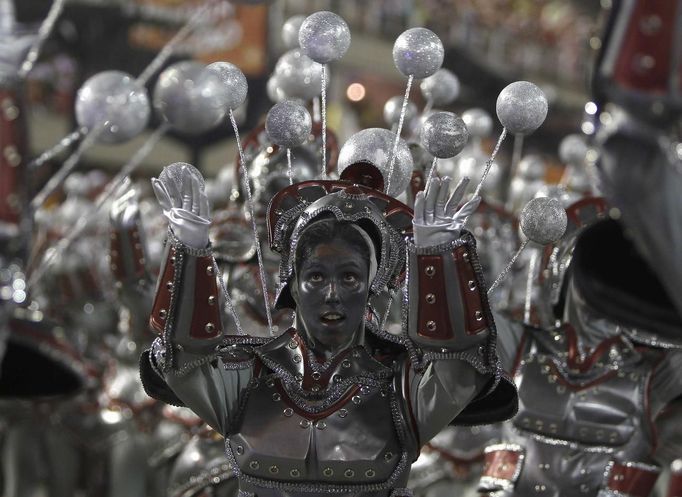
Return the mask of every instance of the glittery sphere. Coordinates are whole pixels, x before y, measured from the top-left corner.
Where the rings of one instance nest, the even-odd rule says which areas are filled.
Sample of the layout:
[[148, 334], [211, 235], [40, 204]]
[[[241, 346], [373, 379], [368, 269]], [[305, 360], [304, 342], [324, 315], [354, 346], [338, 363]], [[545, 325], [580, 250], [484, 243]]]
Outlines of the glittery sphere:
[[[299, 98], [305, 101], [310, 100], [318, 96], [321, 92], [321, 88], [322, 66], [304, 54], [301, 49], [293, 49], [282, 55], [275, 66], [274, 74], [279, 82], [279, 87], [286, 96], [290, 98]], [[329, 80], [329, 74], [327, 74], [327, 83]]]
[[292, 49], [299, 48], [299, 34], [300, 28], [307, 16], [302, 15], [296, 15], [287, 19], [283, 25], [282, 30], [282, 38], [284, 45], [287, 49]]
[[[399, 123], [403, 100], [404, 96], [395, 96], [387, 100], [384, 106], [383, 113], [384, 119], [388, 126], [393, 126]], [[408, 123], [417, 116], [417, 106], [412, 102], [408, 101], [405, 115], [404, 122]]]
[[456, 99], [460, 91], [460, 84], [457, 76], [447, 69], [441, 68], [432, 75], [423, 80], [420, 84], [420, 89], [424, 98], [436, 106], [441, 106], [450, 104]]
[[312, 126], [312, 120], [310, 114], [304, 106], [296, 102], [290, 100], [286, 100], [274, 105], [270, 110], [267, 115], [265, 123], [265, 128], [269, 138], [275, 144], [283, 147], [290, 148], [297, 146], [305, 142], [308, 138], [311, 132]]
[[517, 170], [517, 175], [526, 180], [531, 181], [544, 179], [546, 172], [546, 164], [539, 155], [531, 154], [523, 157], [519, 162]]
[[496, 104], [496, 111], [499, 120], [509, 133], [525, 135], [532, 133], [544, 122], [548, 109], [548, 103], [545, 95], [539, 87], [532, 83], [525, 81], [517, 81], [504, 88], [498, 96]]
[[422, 145], [429, 153], [438, 158], [450, 158], [460, 153], [466, 144], [469, 138], [469, 134], [466, 126], [463, 120], [455, 114], [450, 112], [435, 112], [429, 116], [421, 127], [420, 136], [420, 140]]
[[441, 41], [437, 35], [430, 30], [423, 28], [413, 28], [405, 31], [396, 39], [393, 49], [393, 57], [395, 65], [402, 74], [406, 76], [413, 76], [418, 79], [425, 78], [432, 75], [441, 67], [444, 57], [444, 48]]
[[75, 106], [76, 119], [80, 127], [92, 129], [108, 121], [107, 125], [97, 138], [100, 143], [119, 143], [129, 140], [138, 134], [146, 127], [150, 114], [150, 104], [146, 89], [140, 85], [128, 74], [118, 71], [104, 71], [89, 78], [78, 91]]
[[[359, 162], [370, 163], [378, 169], [384, 178], [384, 189], [389, 185], [388, 177], [390, 170], [389, 158], [392, 151], [395, 134], [384, 128], [369, 128], [356, 133], [347, 140], [340, 151], [338, 161], [338, 171], [340, 175], [348, 167]], [[405, 191], [410, 181], [413, 168], [413, 160], [409, 149], [404, 140], [400, 139], [398, 145], [388, 194], [395, 197]]]
[[223, 120], [228, 110], [227, 102], [228, 98], [225, 86], [217, 75], [198, 62], [184, 61], [175, 64], [163, 71], [159, 77], [154, 90], [153, 101], [154, 107], [177, 131], [193, 134], [199, 134], [213, 128]]
[[266, 92], [269, 99], [273, 102], [280, 102], [288, 98], [281, 86], [281, 82], [276, 74], [273, 74], [268, 80], [266, 84]]
[[474, 108], [466, 110], [462, 114], [462, 118], [466, 125], [472, 137], [482, 138], [487, 137], [491, 134], [493, 126], [493, 122], [489, 113], [479, 108]]
[[228, 109], [235, 109], [243, 104], [247, 96], [248, 86], [246, 78], [240, 69], [236, 66], [228, 62], [214, 62], [206, 67], [206, 70], [218, 76], [226, 91], [226, 99], [225, 103]]
[[298, 40], [301, 48], [306, 55], [316, 62], [323, 64], [340, 59], [346, 52], [350, 45], [351, 35], [347, 24], [341, 17], [334, 13], [326, 11], [320, 11], [309, 16], [305, 19], [300, 27]]
[[554, 198], [543, 197], [530, 200], [522, 210], [520, 214], [520, 226], [523, 233], [528, 239], [539, 244], [544, 245], [555, 242], [561, 238], [565, 232], [567, 225], [567, 217], [566, 212], [559, 201]]
[[566, 164], [577, 165], [581, 165], [585, 160], [588, 148], [582, 135], [572, 134], [565, 137], [561, 142], [559, 148], [559, 157], [562, 162]]

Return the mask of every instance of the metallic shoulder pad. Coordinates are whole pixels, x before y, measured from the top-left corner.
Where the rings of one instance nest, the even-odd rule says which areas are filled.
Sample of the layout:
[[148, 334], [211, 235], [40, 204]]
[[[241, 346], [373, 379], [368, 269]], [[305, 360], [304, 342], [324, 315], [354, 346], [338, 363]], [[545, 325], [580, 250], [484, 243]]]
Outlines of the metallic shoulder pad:
[[484, 281], [473, 236], [468, 232], [463, 232], [462, 236], [457, 240], [433, 247], [419, 247], [408, 243], [408, 303], [409, 307], [408, 334], [413, 341], [422, 347], [429, 348], [444, 348], [454, 351], [461, 351], [480, 344], [486, 340], [494, 323], [487, 299]]

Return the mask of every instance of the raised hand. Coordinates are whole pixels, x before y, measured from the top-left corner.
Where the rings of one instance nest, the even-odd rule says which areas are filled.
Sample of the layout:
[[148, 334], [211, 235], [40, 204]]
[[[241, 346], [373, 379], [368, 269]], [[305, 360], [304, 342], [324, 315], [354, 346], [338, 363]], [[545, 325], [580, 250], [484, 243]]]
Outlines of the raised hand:
[[191, 247], [200, 249], [208, 246], [208, 234], [210, 222], [210, 215], [207, 197], [204, 190], [204, 180], [200, 172], [189, 164], [178, 162], [165, 167], [159, 178], [152, 178], [152, 186], [157, 199], [170, 223], [171, 228], [178, 239], [183, 243]]
[[425, 191], [418, 193], [415, 199], [413, 224], [415, 245], [422, 247], [433, 246], [448, 242], [458, 238], [465, 221], [476, 209], [481, 201], [480, 196], [475, 196], [458, 209], [458, 205], [462, 200], [470, 178], [463, 178], [449, 197], [450, 177], [444, 177], [443, 179], [432, 178]]

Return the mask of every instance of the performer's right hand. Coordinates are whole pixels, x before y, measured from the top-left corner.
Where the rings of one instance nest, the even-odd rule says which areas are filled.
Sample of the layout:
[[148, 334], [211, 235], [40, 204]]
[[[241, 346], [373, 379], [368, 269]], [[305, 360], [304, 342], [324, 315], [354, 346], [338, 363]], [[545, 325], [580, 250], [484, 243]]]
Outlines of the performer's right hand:
[[178, 162], [165, 167], [158, 179], [152, 178], [152, 184], [154, 192], [175, 235], [182, 243], [196, 249], [203, 249], [208, 245], [209, 237], [210, 215], [207, 197], [204, 190], [204, 180], [200, 172], [189, 164]]

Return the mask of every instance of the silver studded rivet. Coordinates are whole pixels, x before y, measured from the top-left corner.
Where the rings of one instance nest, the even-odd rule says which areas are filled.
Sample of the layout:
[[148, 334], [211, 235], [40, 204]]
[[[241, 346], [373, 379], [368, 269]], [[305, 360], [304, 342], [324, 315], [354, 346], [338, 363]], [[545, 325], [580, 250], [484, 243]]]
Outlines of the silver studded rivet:
[[348, 410], [343, 408], [338, 411], [338, 413], [339, 417], [344, 418], [348, 415]]
[[296, 349], [298, 345], [296, 341], [294, 340], [290, 340], [288, 344], [288, 347], [292, 349]]
[[243, 446], [239, 445], [236, 447], [236, 451], [237, 455], [243, 455], [244, 451], [244, 450]]
[[393, 453], [391, 452], [386, 452], [384, 456], [384, 460], [387, 462], [389, 462], [393, 457]]
[[475, 314], [475, 318], [477, 321], [481, 321], [483, 318], [482, 312], [480, 311], [476, 311]]
[[212, 295], [208, 297], [208, 304], [211, 306], [215, 305], [216, 299], [216, 297]]
[[314, 392], [318, 392], [322, 389], [321, 388], [319, 384], [313, 384], [311, 387], [311, 391]]
[[311, 374], [312, 379], [317, 381], [318, 380], [321, 378], [321, 373], [316, 371]]
[[375, 471], [371, 469], [369, 469], [365, 472], [365, 476], [369, 478], [371, 478], [375, 476]]
[[351, 469], [346, 469], [344, 473], [344, 476], [347, 478], [351, 478], [355, 476], [355, 472]]
[[334, 473], [332, 469], [328, 467], [323, 470], [323, 474], [325, 477], [329, 477], [333, 476]]
[[324, 430], [326, 428], [326, 424], [324, 421], [320, 420], [321, 421], [316, 422], [315, 427], [320, 430]]
[[434, 294], [432, 293], [430, 293], [425, 296], [425, 299], [428, 304], [433, 304], [436, 302], [436, 298]]
[[356, 395], [352, 397], [352, 402], [357, 405], [361, 403], [361, 398], [357, 395]]
[[342, 362], [342, 366], [345, 368], [349, 368], [351, 365], [350, 361], [348, 359], [344, 359]]
[[269, 473], [274, 474], [275, 474], [279, 473], [279, 469], [278, 466], [274, 465], [273, 465], [269, 467]]
[[167, 315], [167, 311], [165, 309], [161, 309], [159, 312], [159, 315], [160, 319], [164, 320], [165, 319]]
[[278, 393], [273, 393], [272, 398], [273, 401], [277, 402], [281, 400], [281, 395]]
[[472, 291], [476, 289], [476, 284], [474, 280], [469, 280], [468, 283], [468, 288]]
[[274, 387], [275, 383], [275, 382], [273, 378], [268, 378], [265, 383], [266, 383], [266, 386], [270, 388]]
[[166, 283], [166, 287], [168, 290], [172, 290], [173, 286], [173, 282], [171, 281], [169, 281]]
[[256, 470], [260, 468], [260, 466], [259, 462], [254, 460], [249, 463], [249, 467], [254, 470]]
[[436, 271], [434, 266], [427, 266], [425, 269], [425, 274], [430, 277], [434, 276]]
[[294, 355], [293, 357], [293, 361], [296, 363], [300, 363], [301, 361], [302, 360], [300, 355]]
[[300, 471], [297, 469], [292, 469], [289, 473], [291, 477], [292, 477], [296, 478], [300, 476]]
[[310, 421], [306, 419], [302, 419], [299, 424], [300, 424], [301, 428], [308, 428], [311, 424], [311, 422]]
[[209, 322], [205, 326], [205, 331], [208, 333], [212, 333], [214, 332], [215, 328], [214, 324]]
[[426, 324], [426, 326], [427, 330], [431, 331], [435, 331], [436, 329], [436, 325], [435, 321], [428, 321]]
[[352, 202], [348, 202], [346, 203], [345, 203], [344, 207], [347, 209], [352, 209], [354, 205]]
[[214, 267], [211, 265], [210, 265], [206, 267], [206, 271], [207, 275], [213, 275], [214, 273]]
[[361, 393], [365, 395], [369, 394], [370, 393], [370, 389], [369, 386], [363, 385], [360, 390]]
[[385, 390], [381, 390], [380, 393], [381, 397], [386, 397], [388, 394], [389, 393]]
[[462, 256], [463, 260], [466, 262], [470, 261], [469, 260], [469, 254], [468, 252], [464, 252]]
[[287, 408], [283, 410], [283, 415], [287, 417], [291, 417], [293, 414], [293, 409], [291, 408]]

